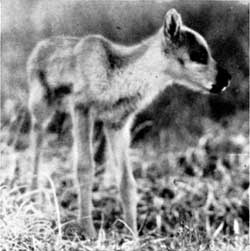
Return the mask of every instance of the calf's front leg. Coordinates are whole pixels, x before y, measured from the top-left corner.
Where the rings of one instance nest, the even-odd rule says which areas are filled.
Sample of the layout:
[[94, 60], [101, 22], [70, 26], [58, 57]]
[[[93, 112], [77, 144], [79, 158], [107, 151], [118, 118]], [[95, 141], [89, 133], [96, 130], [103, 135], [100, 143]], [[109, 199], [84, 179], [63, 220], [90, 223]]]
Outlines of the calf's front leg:
[[137, 225], [136, 221], [137, 209], [137, 191], [135, 179], [134, 179], [132, 167], [130, 163], [129, 157], [130, 133], [130, 127], [128, 123], [127, 125], [120, 129], [110, 127], [106, 127], [105, 132], [106, 132], [107, 140], [108, 146], [107, 144], [109, 154], [114, 155], [108, 157], [112, 160], [108, 163], [115, 166], [109, 169], [116, 169], [116, 172], [112, 175], [115, 175], [118, 182], [122, 203], [125, 219], [125, 221], [131, 229], [136, 236], [137, 234]]

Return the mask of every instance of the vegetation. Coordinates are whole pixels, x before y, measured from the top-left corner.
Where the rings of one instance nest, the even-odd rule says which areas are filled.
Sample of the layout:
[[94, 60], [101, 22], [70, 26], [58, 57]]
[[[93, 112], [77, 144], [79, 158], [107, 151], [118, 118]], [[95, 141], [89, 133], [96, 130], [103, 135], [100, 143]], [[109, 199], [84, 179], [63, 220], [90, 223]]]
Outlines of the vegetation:
[[[0, 179], [0, 250], [82, 250], [86, 251], [99, 250], [141, 250], [145, 251], [158, 250], [180, 251], [215, 250], [241, 251], [249, 249], [248, 229], [249, 223], [249, 61], [248, 55], [249, 41], [249, 15], [247, 5], [229, 1], [134, 1], [80, 1], [15, 0], [2, 2], [2, 35], [1, 48], [2, 52], [1, 69], [1, 127], [0, 148], [1, 152]], [[197, 30], [206, 37], [218, 62], [230, 71], [233, 77], [231, 86], [221, 96], [206, 96], [194, 93], [178, 86], [169, 88], [145, 111], [138, 116], [133, 129], [133, 145], [130, 153], [138, 186], [139, 199], [138, 214], [139, 238], [135, 239], [124, 222], [119, 198], [115, 187], [104, 188], [102, 181], [105, 164], [102, 157], [102, 147], [97, 150], [96, 158], [97, 162], [93, 201], [94, 207], [93, 215], [98, 235], [97, 240], [85, 240], [78, 225], [74, 223], [77, 213], [77, 195], [73, 183], [71, 148], [70, 120], [67, 114], [57, 114], [48, 131], [43, 149], [42, 165], [38, 190], [31, 192], [29, 188], [31, 177], [31, 153], [29, 149], [29, 115], [27, 111], [27, 89], [25, 69], [26, 60], [36, 42], [45, 37], [53, 35], [65, 35], [82, 36], [88, 33], [100, 33], [116, 41], [124, 43], [134, 43], [151, 34], [161, 25], [163, 15], [169, 7], [175, 7], [181, 13], [186, 24]]]
[[231, 134], [228, 138], [228, 132], [221, 129], [202, 136], [197, 146], [180, 152], [165, 152], [164, 148], [156, 150], [149, 143], [144, 147], [138, 146], [132, 149], [131, 154], [139, 193], [138, 216], [138, 224], [140, 231], [140, 237], [136, 242], [122, 220], [122, 212], [117, 191], [114, 187], [103, 189], [102, 182], [103, 165], [97, 166], [93, 200], [95, 225], [99, 232], [98, 239], [94, 241], [85, 240], [78, 226], [73, 223], [77, 213], [76, 200], [77, 196], [76, 191], [73, 187], [73, 180], [70, 147], [62, 142], [58, 142], [53, 135], [48, 135], [47, 142], [44, 149], [41, 174], [39, 178], [40, 188], [36, 191], [32, 192], [27, 189], [31, 179], [30, 153], [28, 149], [18, 152], [13, 150], [13, 146], [8, 146], [3, 136], [1, 141], [2, 163], [1, 171], [0, 236], [0, 242], [1, 250], [247, 250], [248, 240], [247, 236], [249, 221], [249, 179], [248, 146], [246, 136], [239, 134]]

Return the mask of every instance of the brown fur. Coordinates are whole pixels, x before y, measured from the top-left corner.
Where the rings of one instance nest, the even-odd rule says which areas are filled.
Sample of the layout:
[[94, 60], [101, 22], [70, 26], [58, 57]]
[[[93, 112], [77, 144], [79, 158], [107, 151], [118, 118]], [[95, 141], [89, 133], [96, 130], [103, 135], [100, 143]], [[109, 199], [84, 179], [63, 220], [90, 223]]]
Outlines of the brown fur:
[[[216, 70], [215, 63], [211, 56], [206, 42], [199, 34], [183, 25], [180, 15], [173, 9], [166, 14], [163, 27], [153, 36], [137, 45], [129, 47], [113, 43], [102, 36], [92, 35], [83, 38], [61, 37], [51, 38], [40, 42], [32, 52], [27, 64], [30, 93], [29, 106], [32, 116], [32, 141], [34, 173], [32, 184], [33, 188], [37, 187], [38, 169], [42, 142], [44, 131], [54, 112], [59, 109], [68, 110], [72, 116], [74, 145], [73, 150], [73, 159], [78, 190], [79, 210], [78, 221], [88, 237], [96, 236], [91, 215], [92, 207], [91, 203], [94, 174], [93, 147], [93, 124], [96, 119], [103, 121], [107, 140], [108, 169], [110, 169], [120, 189], [125, 218], [128, 225], [136, 234], [137, 230], [136, 225], [136, 186], [128, 154], [130, 139], [130, 128], [135, 114], [146, 106], [161, 92], [175, 81], [189, 88], [203, 92], [207, 92], [211, 89], [216, 77]], [[183, 31], [192, 33], [208, 53], [209, 59], [207, 66], [190, 61], [188, 53], [192, 45], [179, 42]]]

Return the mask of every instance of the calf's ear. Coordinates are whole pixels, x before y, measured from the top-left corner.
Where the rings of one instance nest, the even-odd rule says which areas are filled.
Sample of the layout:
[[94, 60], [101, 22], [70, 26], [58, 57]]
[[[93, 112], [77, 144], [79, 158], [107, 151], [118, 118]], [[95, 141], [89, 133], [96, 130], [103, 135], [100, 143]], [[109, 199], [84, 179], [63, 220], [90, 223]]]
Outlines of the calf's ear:
[[165, 38], [173, 42], [175, 42], [180, 36], [180, 31], [182, 24], [182, 19], [180, 14], [174, 9], [170, 9], [166, 14], [164, 18], [163, 30]]

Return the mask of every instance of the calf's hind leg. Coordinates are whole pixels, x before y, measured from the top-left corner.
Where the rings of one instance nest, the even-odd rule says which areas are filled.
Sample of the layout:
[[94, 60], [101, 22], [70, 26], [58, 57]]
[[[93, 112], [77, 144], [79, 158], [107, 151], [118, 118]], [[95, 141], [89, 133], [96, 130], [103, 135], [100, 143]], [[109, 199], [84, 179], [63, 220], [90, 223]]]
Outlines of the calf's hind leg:
[[42, 147], [45, 131], [51, 119], [53, 112], [52, 106], [49, 106], [45, 98], [44, 99], [44, 94], [42, 88], [37, 88], [30, 91], [29, 102], [29, 109], [31, 117], [31, 124], [30, 143], [30, 147], [32, 154], [32, 173], [31, 190], [37, 189], [38, 185], [39, 165]]
[[74, 167], [76, 179], [76, 184], [78, 188], [78, 209], [79, 207], [78, 221], [86, 237], [91, 238], [95, 237], [96, 233], [94, 227], [92, 217], [92, 189], [94, 178], [94, 172], [95, 170], [94, 165], [93, 140], [93, 126], [94, 120], [90, 110], [82, 106], [77, 106], [72, 109], [73, 135], [74, 146], [73, 147], [73, 155]]

